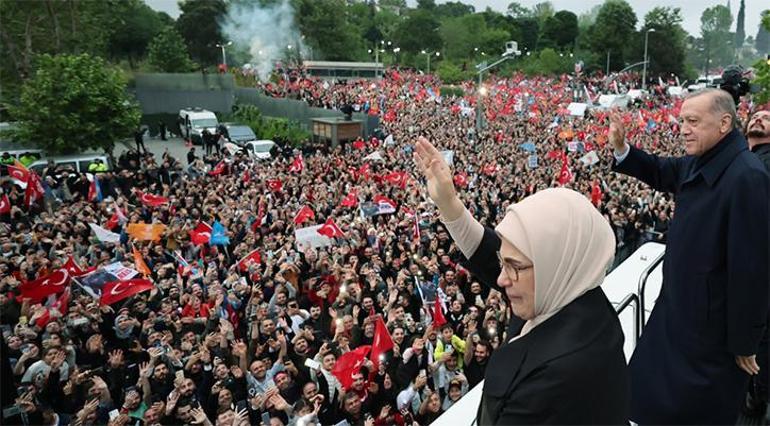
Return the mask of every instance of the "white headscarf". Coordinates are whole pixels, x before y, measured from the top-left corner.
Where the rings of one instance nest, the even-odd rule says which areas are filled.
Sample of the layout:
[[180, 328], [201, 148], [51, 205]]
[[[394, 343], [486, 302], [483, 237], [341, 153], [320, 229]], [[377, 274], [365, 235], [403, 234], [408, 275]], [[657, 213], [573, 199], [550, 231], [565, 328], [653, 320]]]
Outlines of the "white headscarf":
[[519, 338], [555, 314], [578, 297], [601, 284], [615, 255], [615, 237], [609, 224], [583, 194], [564, 188], [551, 188], [536, 193], [509, 207], [505, 217], [495, 229], [501, 238], [513, 245], [533, 262], [535, 282], [534, 318], [525, 322]]

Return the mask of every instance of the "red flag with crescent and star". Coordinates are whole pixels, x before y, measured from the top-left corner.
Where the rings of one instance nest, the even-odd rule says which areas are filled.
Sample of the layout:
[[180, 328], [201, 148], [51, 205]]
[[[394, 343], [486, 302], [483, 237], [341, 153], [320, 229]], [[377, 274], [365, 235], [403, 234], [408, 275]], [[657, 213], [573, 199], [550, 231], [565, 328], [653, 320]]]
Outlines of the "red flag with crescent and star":
[[114, 281], [108, 283], [103, 287], [100, 301], [101, 305], [111, 305], [141, 292], [147, 291], [152, 289], [153, 285], [151, 281], [146, 279], [130, 279], [132, 280]]

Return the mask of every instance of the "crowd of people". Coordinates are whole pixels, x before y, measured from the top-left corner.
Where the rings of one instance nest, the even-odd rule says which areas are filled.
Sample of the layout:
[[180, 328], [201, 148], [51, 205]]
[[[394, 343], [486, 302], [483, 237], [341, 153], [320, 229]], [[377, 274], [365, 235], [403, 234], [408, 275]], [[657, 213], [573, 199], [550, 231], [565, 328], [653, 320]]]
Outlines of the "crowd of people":
[[[381, 116], [381, 136], [332, 147], [307, 148], [260, 163], [241, 153], [208, 152], [201, 158], [193, 149], [184, 163], [166, 152], [160, 160], [133, 152], [122, 155], [113, 170], [90, 177], [52, 164], [39, 176], [45, 195], [37, 202], [28, 200], [28, 190], [4, 168], [2, 187], [8, 210], [0, 215], [0, 324], [3, 330], [3, 389], [4, 424], [198, 424], [237, 425], [337, 424], [344, 420], [353, 425], [429, 424], [483, 379], [488, 357], [507, 339], [505, 326], [511, 314], [502, 294], [483, 285], [462, 266], [465, 259], [449, 235], [413, 167], [414, 138], [424, 135], [452, 157], [455, 187], [472, 214], [488, 227], [500, 222], [508, 205], [544, 188], [564, 185], [585, 194], [612, 226], [618, 243], [618, 263], [647, 240], [665, 241], [674, 201], [634, 180], [609, 172], [606, 112], [588, 111], [585, 117], [571, 116], [566, 107], [575, 97], [571, 78], [515, 77], [487, 80], [483, 97], [471, 82], [460, 86], [465, 95], [441, 95], [437, 77], [390, 69], [382, 80], [330, 83], [308, 78], [264, 88], [270, 95], [296, 97], [314, 105], [338, 109], [347, 104], [358, 111]], [[625, 112], [629, 141], [653, 153], [681, 155], [676, 118], [681, 101], [660, 89]], [[101, 287], [102, 295], [87, 291], [88, 270], [103, 271], [119, 263], [153, 285], [117, 302], [104, 302], [112, 282]], [[296, 231], [317, 224], [335, 225], [324, 243], [299, 245]], [[66, 269], [68, 283], [43, 296], [27, 291]], [[477, 133], [473, 111], [478, 97], [484, 104], [486, 126]], [[160, 232], [147, 238], [130, 230], [133, 224], [160, 225]], [[201, 225], [224, 239], [200, 241]], [[589, 96], [600, 91], [601, 79], [587, 79]], [[115, 240], [93, 231], [92, 223], [118, 236]], [[363, 204], [379, 206], [373, 215]]]

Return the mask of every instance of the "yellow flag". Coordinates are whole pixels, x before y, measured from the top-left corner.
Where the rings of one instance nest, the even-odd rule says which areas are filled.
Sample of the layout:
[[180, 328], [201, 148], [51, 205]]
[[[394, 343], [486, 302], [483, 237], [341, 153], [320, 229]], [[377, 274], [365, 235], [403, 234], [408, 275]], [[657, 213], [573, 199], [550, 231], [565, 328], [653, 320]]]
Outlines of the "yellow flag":
[[165, 230], [166, 226], [163, 224], [155, 224], [133, 223], [128, 225], [127, 232], [132, 238], [142, 241], [158, 241]]

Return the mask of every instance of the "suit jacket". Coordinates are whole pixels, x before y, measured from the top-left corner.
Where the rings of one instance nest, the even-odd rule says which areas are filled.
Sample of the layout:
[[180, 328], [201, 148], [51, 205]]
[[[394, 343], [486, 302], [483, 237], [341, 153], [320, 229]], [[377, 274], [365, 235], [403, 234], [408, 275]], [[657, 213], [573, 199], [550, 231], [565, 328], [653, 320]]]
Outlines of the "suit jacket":
[[770, 180], [760, 161], [749, 151], [741, 132], [734, 130], [702, 157], [661, 158], [632, 147], [626, 159], [614, 166], [615, 170], [638, 178], [657, 190], [675, 193], [676, 209], [670, 226], [664, 262], [662, 289], [630, 363], [632, 386], [631, 420], [641, 424], [735, 424], [749, 377], [735, 363], [735, 355], [751, 355], [756, 353], [768, 310], [768, 221], [768, 203]]
[[[595, 288], [578, 298], [524, 336], [510, 343], [504, 344], [493, 353], [487, 365], [481, 406], [478, 411], [477, 420], [480, 425], [495, 424], [507, 425], [522, 424], [626, 424], [628, 417], [629, 393], [629, 380], [623, 347], [624, 337], [615, 311], [600, 288]], [[504, 292], [495, 283], [501, 269], [495, 253], [499, 248], [500, 240], [494, 231], [487, 228], [481, 244], [466, 266], [486, 285]], [[524, 321], [514, 316], [508, 328], [508, 338], [518, 335]]]

